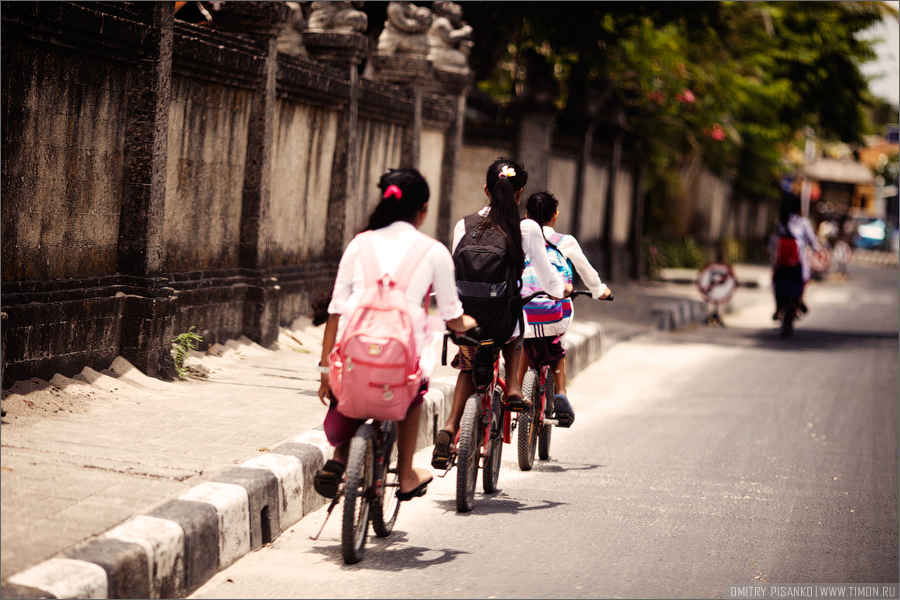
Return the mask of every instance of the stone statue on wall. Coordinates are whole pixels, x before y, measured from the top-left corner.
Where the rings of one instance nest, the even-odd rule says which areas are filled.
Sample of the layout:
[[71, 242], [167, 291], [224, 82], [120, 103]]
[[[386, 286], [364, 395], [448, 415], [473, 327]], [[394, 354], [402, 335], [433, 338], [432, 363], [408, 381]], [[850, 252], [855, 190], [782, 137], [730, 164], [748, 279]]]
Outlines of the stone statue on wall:
[[302, 40], [302, 32], [306, 29], [307, 23], [307, 19], [304, 13], [304, 3], [289, 1], [285, 3], [290, 10], [290, 16], [285, 22], [277, 40], [278, 46], [278, 51], [295, 56], [305, 56], [306, 52]]
[[367, 29], [367, 15], [359, 9], [364, 5], [363, 1], [313, 1], [310, 5], [310, 13], [308, 23], [308, 30], [314, 32], [352, 33], [363, 32]]
[[468, 59], [472, 46], [472, 27], [462, 20], [462, 9], [460, 5], [454, 2], [446, 1], [435, 1], [432, 6], [435, 17], [427, 35], [430, 47], [428, 54], [426, 58], [431, 61], [436, 69], [464, 74], [468, 73]]
[[378, 41], [377, 52], [387, 54], [406, 54], [419, 55], [424, 58], [429, 50], [428, 32], [433, 20], [433, 15], [430, 9], [416, 6], [411, 2], [389, 2], [387, 10], [387, 20]]

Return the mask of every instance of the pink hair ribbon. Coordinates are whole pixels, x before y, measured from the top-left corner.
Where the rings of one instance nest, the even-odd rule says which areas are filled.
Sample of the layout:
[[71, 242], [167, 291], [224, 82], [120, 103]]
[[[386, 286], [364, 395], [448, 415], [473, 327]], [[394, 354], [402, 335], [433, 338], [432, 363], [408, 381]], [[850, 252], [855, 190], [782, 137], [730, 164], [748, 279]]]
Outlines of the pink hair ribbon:
[[385, 190], [383, 195], [383, 199], [394, 196], [398, 202], [402, 197], [402, 191], [398, 186], [394, 185], [389, 185]]

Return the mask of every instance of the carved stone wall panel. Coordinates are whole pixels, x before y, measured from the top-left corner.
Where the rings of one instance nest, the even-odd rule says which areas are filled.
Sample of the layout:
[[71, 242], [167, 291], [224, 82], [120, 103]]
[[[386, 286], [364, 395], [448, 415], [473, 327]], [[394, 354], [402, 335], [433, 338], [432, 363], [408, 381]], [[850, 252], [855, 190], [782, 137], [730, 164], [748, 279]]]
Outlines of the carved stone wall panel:
[[176, 75], [173, 79], [169, 123], [164, 234], [166, 252], [165, 271], [173, 272], [238, 266], [241, 198], [244, 178], [251, 94], [245, 89], [204, 82]]
[[322, 223], [326, 222], [333, 159], [337, 138], [339, 111], [329, 110], [312, 105], [280, 100], [276, 118], [271, 196], [270, 223], [263, 229], [268, 232], [266, 263], [272, 267], [296, 264], [321, 257], [326, 241], [326, 233]]
[[43, 45], [98, 55], [108, 60], [130, 61], [140, 58], [145, 43], [154, 32], [143, 20], [147, 17], [143, 12], [127, 10], [127, 3], [119, 3], [119, 9], [102, 6], [98, 3], [38, 2], [7, 2], [3, 4], [2, 19], [2, 35], [17, 39], [29, 39]]
[[446, 127], [436, 128], [423, 127], [421, 138], [421, 153], [419, 170], [428, 183], [430, 193], [429, 204], [429, 211], [420, 230], [433, 237], [438, 237], [437, 225], [438, 219], [438, 208], [443, 200], [441, 196], [441, 178], [445, 148], [447, 142], [446, 133]]
[[360, 118], [359, 123], [358, 145], [357, 154], [359, 158], [356, 177], [357, 187], [346, 208], [345, 219], [345, 240], [329, 240], [329, 243], [340, 243], [343, 250], [355, 234], [363, 227], [368, 216], [380, 200], [377, 185], [380, 178], [387, 169], [398, 167], [401, 160], [403, 128], [398, 125], [377, 120]]
[[264, 53], [258, 46], [239, 34], [218, 31], [184, 22], [176, 21], [174, 25], [174, 40], [172, 70], [174, 74], [204, 79], [226, 85], [248, 88], [255, 88], [262, 84], [264, 77]]
[[366, 80], [361, 80], [359, 86], [359, 119], [363, 118], [382, 121], [407, 126], [411, 124], [414, 113], [414, 106], [407, 90], [394, 85], [374, 82]]
[[80, 278], [115, 274], [119, 212], [122, 190], [122, 157], [125, 122], [125, 83], [128, 74], [122, 66], [92, 55], [75, 56], [58, 48], [46, 49], [26, 42], [4, 50], [3, 94], [16, 90], [21, 102], [5, 102], [2, 118], [2, 209], [3, 217], [2, 244], [3, 281]]
[[278, 96], [289, 100], [308, 103], [325, 108], [337, 110], [343, 108], [350, 99], [350, 82], [339, 69], [299, 57], [279, 53], [277, 78], [278, 86]]

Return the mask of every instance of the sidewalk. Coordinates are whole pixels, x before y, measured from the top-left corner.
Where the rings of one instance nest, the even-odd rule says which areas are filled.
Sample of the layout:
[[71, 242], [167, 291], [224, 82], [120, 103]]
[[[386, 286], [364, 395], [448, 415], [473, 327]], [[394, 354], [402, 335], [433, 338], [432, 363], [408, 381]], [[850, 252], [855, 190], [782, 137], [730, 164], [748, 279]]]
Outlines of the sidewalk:
[[[2, 597], [83, 597], [116, 598], [182, 597], [196, 590], [219, 570], [268, 543], [325, 502], [311, 487], [312, 475], [331, 454], [320, 426], [326, 410], [317, 397], [319, 378], [315, 368], [320, 352], [322, 331], [300, 318], [267, 350], [243, 338], [192, 356], [188, 365], [207, 373], [208, 378], [169, 383], [146, 377], [121, 358], [102, 374], [89, 369], [72, 379], [57, 375], [52, 381], [28, 380], [3, 391], [2, 452]], [[695, 286], [675, 283], [613, 285], [615, 302], [576, 301], [576, 320], [567, 336], [569, 374], [573, 377], [617, 342], [707, 320], [708, 310]], [[432, 379], [421, 426], [420, 448], [430, 445], [450, 406], [456, 371], [440, 366]], [[724, 311], [755, 301], [764, 290], [746, 295], [741, 291], [765, 281], [766, 268], [738, 267], [735, 275], [742, 286]]]

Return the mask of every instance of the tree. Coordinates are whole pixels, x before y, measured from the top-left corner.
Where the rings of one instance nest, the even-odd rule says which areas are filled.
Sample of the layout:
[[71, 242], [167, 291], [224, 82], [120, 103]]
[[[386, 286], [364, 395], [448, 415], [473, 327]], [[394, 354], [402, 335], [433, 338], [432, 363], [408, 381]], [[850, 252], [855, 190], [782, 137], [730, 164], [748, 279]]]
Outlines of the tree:
[[897, 11], [880, 2], [691, 2], [687, 3], [601, 2], [530, 2], [513, 5], [497, 2], [467, 2], [464, 6], [466, 20], [475, 24], [475, 49], [471, 60], [478, 87], [501, 104], [516, 103], [523, 91], [526, 52], [539, 53], [552, 68], [559, 87], [557, 106], [562, 115], [585, 112], [591, 97], [607, 99], [600, 113], [624, 112], [626, 126], [650, 170], [650, 191], [658, 199], [676, 193], [680, 172], [702, 165], [718, 173], [731, 173], [739, 190], [755, 196], [775, 195], [783, 148], [793, 142], [795, 133], [807, 125], [815, 128], [818, 136], [857, 144], [868, 127], [865, 109], [872, 101], [858, 65], [874, 58], [871, 41], [859, 40], [856, 35], [889, 13], [896, 18]]

